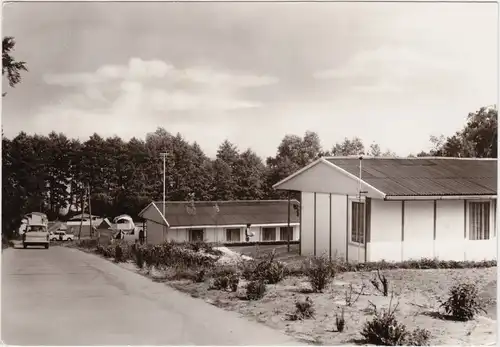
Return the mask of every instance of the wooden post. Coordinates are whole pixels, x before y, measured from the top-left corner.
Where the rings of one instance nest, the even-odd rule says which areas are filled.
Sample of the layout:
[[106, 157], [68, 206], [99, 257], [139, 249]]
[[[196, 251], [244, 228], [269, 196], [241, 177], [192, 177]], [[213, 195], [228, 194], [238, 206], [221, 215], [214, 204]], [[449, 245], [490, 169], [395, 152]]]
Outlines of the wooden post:
[[289, 254], [290, 250], [290, 214], [291, 196], [291, 191], [288, 191], [288, 207], [287, 226], [287, 251]]
[[93, 233], [93, 231], [92, 226], [93, 228], [92, 222], [91, 205], [91, 199], [90, 184], [88, 184], [88, 199], [89, 209], [90, 233], [92, 239]]
[[81, 237], [81, 234], [83, 221], [84, 205], [84, 192], [82, 188], [81, 197], [81, 210], [80, 212], [81, 216], [81, 220], [79, 228], [78, 238], [80, 241]]

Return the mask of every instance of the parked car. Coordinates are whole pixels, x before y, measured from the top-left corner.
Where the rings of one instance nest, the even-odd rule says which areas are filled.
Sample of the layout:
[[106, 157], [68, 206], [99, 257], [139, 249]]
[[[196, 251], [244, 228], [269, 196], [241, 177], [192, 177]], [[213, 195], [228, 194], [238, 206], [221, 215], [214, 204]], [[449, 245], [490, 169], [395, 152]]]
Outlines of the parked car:
[[44, 246], [47, 250], [49, 247], [49, 233], [46, 224], [30, 224], [26, 226], [26, 229], [22, 236], [23, 247], [26, 248], [29, 246]]
[[74, 235], [72, 234], [68, 234], [63, 230], [58, 230], [56, 231], [51, 233], [50, 237], [50, 241], [70, 241], [74, 240]]

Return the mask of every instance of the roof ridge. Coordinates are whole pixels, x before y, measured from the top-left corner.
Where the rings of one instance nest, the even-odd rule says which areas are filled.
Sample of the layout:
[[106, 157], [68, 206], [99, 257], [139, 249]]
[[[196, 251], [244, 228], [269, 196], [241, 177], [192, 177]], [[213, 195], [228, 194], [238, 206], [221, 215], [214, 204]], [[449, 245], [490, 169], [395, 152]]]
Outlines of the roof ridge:
[[[206, 200], [198, 201], [194, 201], [194, 203], [247, 203], [259, 203], [276, 202], [274, 203], [281, 202], [288, 202], [288, 200], [284, 199], [279, 200], [275, 199], [276, 200], [216, 200], [204, 201]], [[189, 203], [192, 201], [186, 200], [180, 201], [176, 201], [166, 200], [165, 203], [175, 203], [180, 204]], [[296, 199], [292, 199], [289, 201], [294, 202], [300, 202]], [[156, 204], [159, 203], [163, 203], [163, 201], [152, 201]]]
[[385, 159], [402, 160], [400, 159], [409, 160], [427, 160], [431, 159], [454, 160], [468, 160], [491, 161], [495, 161], [499, 158], [489, 158], [467, 157], [442, 157], [436, 156], [414, 157], [388, 157], [378, 156], [356, 155], [350, 156], [328, 156], [322, 157], [327, 160], [334, 159], [355, 159], [359, 160], [360, 156], [363, 160], [372, 159], [378, 160], [381, 159], [387, 160]]

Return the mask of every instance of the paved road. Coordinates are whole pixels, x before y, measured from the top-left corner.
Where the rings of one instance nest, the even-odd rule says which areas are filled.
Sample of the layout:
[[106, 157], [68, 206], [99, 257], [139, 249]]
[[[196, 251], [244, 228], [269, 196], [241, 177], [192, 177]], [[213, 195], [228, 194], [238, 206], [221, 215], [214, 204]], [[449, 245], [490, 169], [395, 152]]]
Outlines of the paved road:
[[157, 283], [100, 258], [77, 250], [61, 247], [52, 247], [48, 249], [6, 249], [2, 255], [2, 297], [1, 336], [4, 343], [10, 345], [300, 345], [297, 341], [266, 326], [240, 318], [238, 314], [219, 309], [199, 299], [194, 299], [163, 284]]

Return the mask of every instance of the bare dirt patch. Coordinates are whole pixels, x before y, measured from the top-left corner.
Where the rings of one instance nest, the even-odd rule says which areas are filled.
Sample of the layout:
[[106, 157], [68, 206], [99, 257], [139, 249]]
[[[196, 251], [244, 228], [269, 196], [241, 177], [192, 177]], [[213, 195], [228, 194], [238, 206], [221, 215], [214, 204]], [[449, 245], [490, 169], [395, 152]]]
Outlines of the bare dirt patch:
[[[369, 308], [370, 302], [383, 309], [389, 305], [390, 297], [385, 297], [378, 293], [368, 281], [375, 274], [371, 272], [340, 273], [322, 293], [308, 293], [309, 285], [305, 278], [291, 277], [276, 285], [268, 285], [265, 297], [258, 301], [248, 301], [244, 299], [244, 291], [245, 281], [241, 282], [238, 291], [234, 293], [215, 290], [210, 290], [209, 282], [201, 283], [192, 283], [186, 280], [180, 281], [169, 281], [168, 284], [197, 298], [202, 298], [212, 304], [228, 310], [238, 311], [245, 316], [287, 333], [295, 337], [319, 344], [333, 345], [344, 344], [355, 344], [360, 337], [360, 333], [363, 323], [373, 315]], [[391, 270], [383, 272], [390, 281], [390, 289], [398, 296], [393, 299], [393, 303], [399, 301], [396, 317], [410, 329], [425, 328], [431, 332], [431, 345], [484, 345], [496, 342], [496, 317], [489, 314], [468, 322], [456, 322], [437, 318], [434, 313], [438, 311], [439, 305], [438, 299], [445, 299], [449, 288], [456, 282], [466, 280], [476, 283], [488, 304], [488, 313], [496, 311], [496, 292], [496, 268], [482, 269], [430, 270]], [[294, 312], [296, 301], [308, 296], [313, 300], [316, 313], [314, 319], [294, 321], [287, 320], [287, 314]], [[365, 288], [357, 301], [350, 307], [346, 306], [345, 293], [351, 282], [356, 293], [365, 283]], [[347, 328], [343, 333], [335, 332], [335, 322], [336, 313], [340, 314], [343, 307]]]

